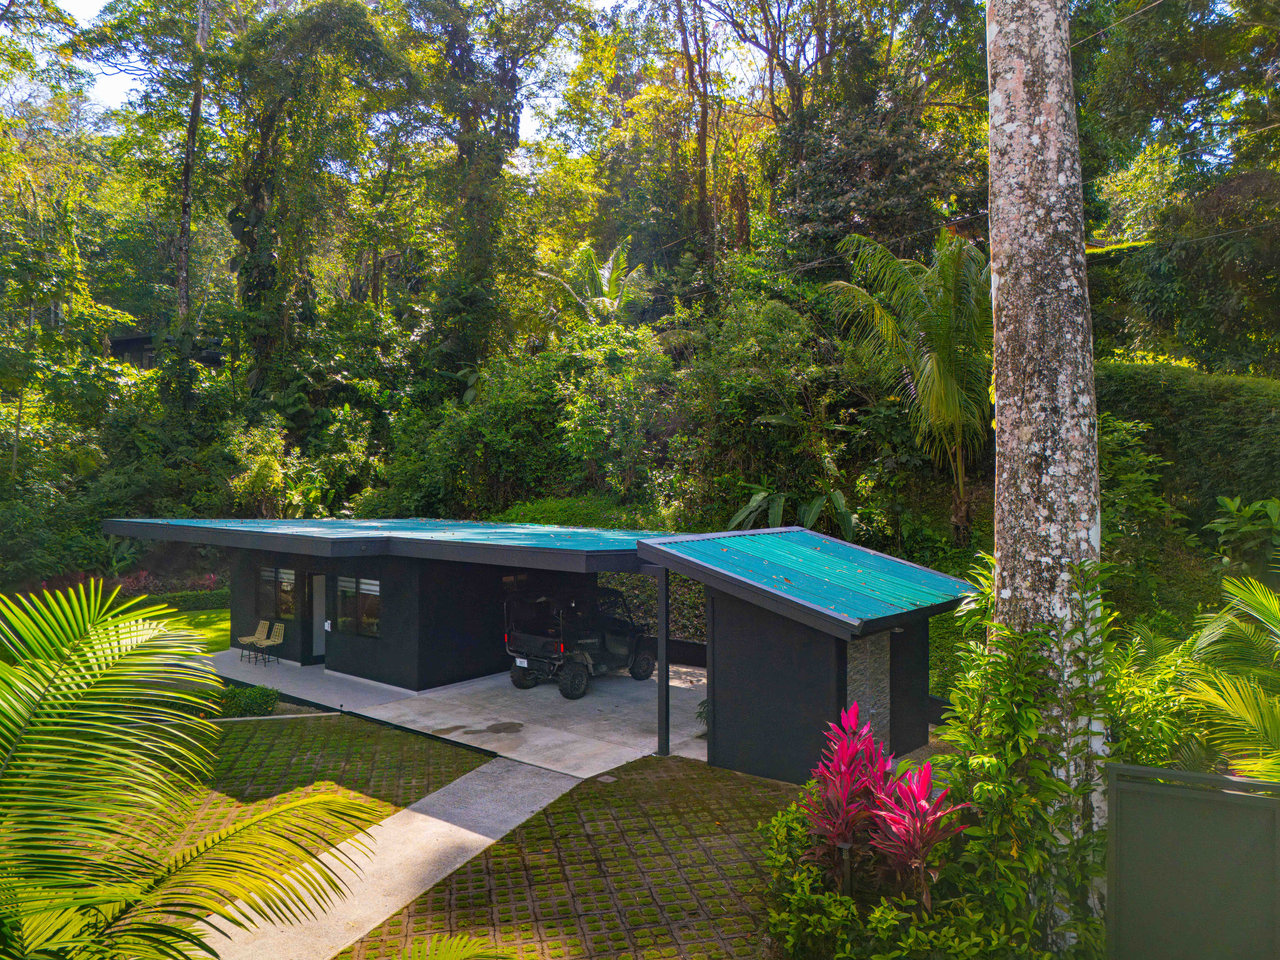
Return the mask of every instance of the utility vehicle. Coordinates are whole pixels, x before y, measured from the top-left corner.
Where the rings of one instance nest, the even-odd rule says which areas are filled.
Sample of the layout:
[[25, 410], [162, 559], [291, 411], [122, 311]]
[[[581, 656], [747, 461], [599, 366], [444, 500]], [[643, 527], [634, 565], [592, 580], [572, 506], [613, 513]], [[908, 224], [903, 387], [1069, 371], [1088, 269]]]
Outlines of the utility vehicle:
[[506, 649], [513, 659], [510, 675], [514, 687], [528, 690], [543, 681], [555, 680], [563, 697], [574, 700], [586, 695], [591, 677], [626, 668], [635, 680], [648, 680], [654, 672], [656, 642], [636, 625], [625, 597], [619, 591], [605, 588], [520, 592], [507, 598], [504, 612]]

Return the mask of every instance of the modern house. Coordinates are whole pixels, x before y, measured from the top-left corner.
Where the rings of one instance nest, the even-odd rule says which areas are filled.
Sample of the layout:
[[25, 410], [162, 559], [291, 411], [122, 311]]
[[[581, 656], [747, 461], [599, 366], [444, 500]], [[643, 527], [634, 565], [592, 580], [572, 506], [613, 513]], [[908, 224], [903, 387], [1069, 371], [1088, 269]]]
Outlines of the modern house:
[[798, 527], [682, 536], [651, 532], [435, 520], [197, 520], [117, 519], [103, 524], [108, 534], [154, 540], [192, 542], [226, 548], [231, 561], [231, 636], [250, 635], [260, 619], [286, 625], [280, 658], [417, 691], [504, 671], [510, 666], [503, 638], [503, 603], [508, 591], [530, 587], [593, 586], [600, 571], [654, 575], [659, 579], [659, 752], [666, 750], [667, 576], [673, 570], [706, 586], [708, 627], [709, 761], [715, 765], [799, 782], [807, 778], [807, 759], [820, 752], [826, 726], [854, 699], [864, 706], [881, 738], [900, 754], [926, 743], [932, 707], [928, 693], [928, 618], [955, 607], [971, 587], [963, 581]]

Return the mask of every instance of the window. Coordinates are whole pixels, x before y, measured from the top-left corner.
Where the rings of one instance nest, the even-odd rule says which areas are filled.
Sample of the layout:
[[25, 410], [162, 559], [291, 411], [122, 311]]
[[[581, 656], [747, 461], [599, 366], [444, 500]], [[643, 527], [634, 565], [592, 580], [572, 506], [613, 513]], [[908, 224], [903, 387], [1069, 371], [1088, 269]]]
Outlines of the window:
[[337, 621], [338, 632], [376, 638], [380, 636], [380, 580], [339, 577], [337, 589]]
[[299, 608], [297, 592], [297, 578], [295, 570], [278, 568], [262, 567], [259, 575], [257, 601], [257, 614], [260, 619], [275, 620], [291, 620], [297, 618]]

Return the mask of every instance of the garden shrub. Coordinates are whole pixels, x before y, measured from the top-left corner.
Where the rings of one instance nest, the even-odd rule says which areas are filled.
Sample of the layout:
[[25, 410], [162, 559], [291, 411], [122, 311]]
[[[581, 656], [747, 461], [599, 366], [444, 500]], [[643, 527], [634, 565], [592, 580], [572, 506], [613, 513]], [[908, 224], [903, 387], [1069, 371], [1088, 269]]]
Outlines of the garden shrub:
[[1104, 362], [1097, 365], [1098, 408], [1118, 418], [1153, 425], [1147, 440], [1152, 452], [1167, 462], [1165, 494], [1175, 508], [1188, 515], [1192, 529], [1197, 529], [1215, 516], [1218, 495], [1241, 496], [1246, 503], [1280, 496], [1280, 381], [1260, 377], [1211, 375], [1171, 364]]
[[956, 819], [961, 808], [947, 805], [947, 790], [933, 796], [929, 764], [893, 775], [891, 762], [871, 736], [868, 725], [858, 729], [856, 704], [828, 734], [828, 747], [802, 797], [762, 827], [767, 843], [766, 867], [770, 878], [769, 937], [793, 960], [882, 957], [932, 959], [936, 957], [1037, 957], [1042, 955], [989, 919], [978, 903], [963, 895], [937, 900], [931, 894], [942, 864], [936, 853], [964, 826]]
[[[766, 827], [770, 884], [769, 935], [794, 960], [839, 957], [933, 958], [971, 956], [1003, 960], [1015, 958], [1100, 958], [1104, 951], [1101, 892], [1106, 843], [1104, 818], [1099, 807], [1102, 761], [1140, 762], [1171, 757], [1186, 734], [1187, 719], [1170, 670], [1136, 670], [1141, 651], [1117, 640], [1113, 627], [1115, 615], [1101, 600], [1101, 574], [1077, 570], [1074, 601], [1077, 623], [1062, 633], [1008, 631], [992, 622], [990, 569], [974, 571], [980, 590], [965, 606], [962, 631], [975, 638], [956, 645], [953, 706], [939, 735], [956, 750], [932, 758], [940, 780], [951, 790], [950, 802], [963, 803], [964, 834], [939, 842], [935, 857], [916, 858], [935, 874], [929, 906], [920, 884], [910, 889], [874, 870], [861, 872], [862, 883], [841, 889], [816, 853], [829, 844], [828, 831], [809, 814], [815, 787]], [[1108, 743], [1100, 745], [1092, 721], [1099, 721]]]
[[1164, 477], [1171, 464], [1150, 451], [1151, 425], [1142, 422], [1120, 420], [1105, 412], [1099, 416], [1099, 463], [1102, 521], [1102, 557], [1111, 569], [1106, 584], [1107, 599], [1126, 620], [1163, 618], [1181, 630], [1188, 629], [1204, 608], [1216, 602], [1219, 594], [1219, 576], [1204, 545], [1182, 525], [1186, 517], [1172, 506], [1164, 493]]
[[228, 608], [230, 604], [230, 588], [224, 587], [219, 589], [207, 590], [183, 591], [150, 595], [146, 596], [146, 605], [163, 605], [179, 612], [208, 610]]
[[662, 400], [671, 368], [651, 331], [610, 324], [576, 327], [541, 353], [491, 357], [475, 374], [474, 391], [431, 407], [409, 407], [396, 416], [386, 474], [390, 488], [368, 492], [357, 505], [359, 515], [476, 517], [493, 516], [521, 502], [607, 492], [619, 498], [641, 501], [649, 483], [650, 445], [664, 418]]
[[260, 685], [248, 687], [230, 685], [224, 688], [222, 695], [222, 718], [267, 716], [273, 713], [281, 694], [278, 690]]

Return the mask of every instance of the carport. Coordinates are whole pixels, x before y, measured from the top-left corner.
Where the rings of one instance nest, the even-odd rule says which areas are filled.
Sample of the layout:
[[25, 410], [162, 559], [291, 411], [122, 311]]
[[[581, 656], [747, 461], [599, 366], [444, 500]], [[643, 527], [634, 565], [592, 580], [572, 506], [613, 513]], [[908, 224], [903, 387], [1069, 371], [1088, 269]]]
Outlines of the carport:
[[851, 702], [858, 702], [877, 736], [896, 754], [908, 753], [928, 742], [928, 725], [936, 710], [928, 693], [929, 617], [954, 609], [973, 588], [965, 581], [799, 527], [643, 539], [637, 552], [658, 574], [659, 754], [669, 752], [668, 573], [673, 571], [703, 583], [706, 594], [709, 764], [791, 782], [805, 782], [824, 746], [824, 731]]

